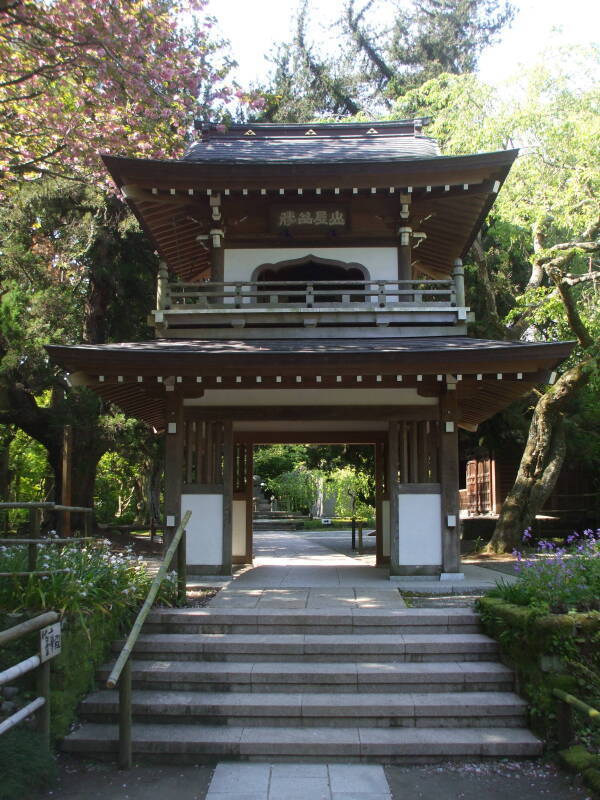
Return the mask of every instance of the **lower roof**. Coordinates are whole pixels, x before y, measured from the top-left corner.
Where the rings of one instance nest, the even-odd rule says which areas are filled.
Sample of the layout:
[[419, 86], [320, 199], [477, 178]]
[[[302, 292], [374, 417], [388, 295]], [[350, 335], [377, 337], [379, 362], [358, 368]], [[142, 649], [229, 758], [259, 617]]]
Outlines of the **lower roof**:
[[[78, 382], [89, 386], [107, 401], [113, 402], [131, 415], [147, 421], [158, 429], [164, 428], [165, 406], [165, 385], [171, 377], [184, 393], [192, 387], [198, 392], [202, 388], [245, 388], [236, 383], [238, 376], [273, 378], [260, 384], [263, 389], [283, 387], [274, 383], [276, 375], [285, 383], [299, 376], [319, 375], [326, 385], [333, 376], [345, 376], [350, 380], [360, 374], [362, 388], [390, 386], [398, 375], [405, 376], [404, 386], [410, 385], [410, 379], [421, 381], [418, 386], [435, 392], [438, 375], [460, 375], [465, 378], [457, 384], [462, 423], [476, 426], [546, 379], [548, 375], [573, 349], [573, 342], [539, 343], [497, 341], [459, 336], [440, 337], [335, 339], [179, 340], [168, 339], [116, 344], [68, 346], [50, 345], [47, 349], [53, 361], [71, 373], [79, 373]], [[343, 391], [344, 387], [333, 384], [332, 390]]]

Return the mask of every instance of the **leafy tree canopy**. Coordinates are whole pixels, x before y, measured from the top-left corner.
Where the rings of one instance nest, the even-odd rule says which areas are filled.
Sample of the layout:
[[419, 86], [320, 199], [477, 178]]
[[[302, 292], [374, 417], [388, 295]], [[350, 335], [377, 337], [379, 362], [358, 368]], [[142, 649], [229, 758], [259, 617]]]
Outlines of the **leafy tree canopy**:
[[481, 50], [496, 40], [513, 16], [513, 9], [506, 0], [416, 0], [400, 5], [387, 0], [346, 0], [336, 24], [330, 34], [337, 35], [337, 46], [331, 55], [325, 55], [322, 42], [312, 42], [307, 27], [316, 10], [309, 0], [301, 0], [298, 8], [296, 28], [292, 40], [278, 46], [272, 58], [274, 68], [270, 85], [262, 88], [267, 103], [262, 118], [274, 121], [297, 122], [307, 121], [320, 117], [378, 113], [391, 106], [395, 97], [442, 73], [465, 73], [475, 70]]
[[10, 180], [44, 174], [108, 181], [97, 156], [102, 152], [154, 158], [174, 157], [185, 144], [193, 117], [206, 114], [217, 102], [230, 99], [236, 90], [223, 82], [232, 61], [223, 51], [223, 44], [211, 37], [212, 20], [204, 14], [207, 0], [142, 0], [133, 3], [126, 0], [22, 0], [0, 7], [0, 102], [3, 112], [0, 118], [0, 177]]

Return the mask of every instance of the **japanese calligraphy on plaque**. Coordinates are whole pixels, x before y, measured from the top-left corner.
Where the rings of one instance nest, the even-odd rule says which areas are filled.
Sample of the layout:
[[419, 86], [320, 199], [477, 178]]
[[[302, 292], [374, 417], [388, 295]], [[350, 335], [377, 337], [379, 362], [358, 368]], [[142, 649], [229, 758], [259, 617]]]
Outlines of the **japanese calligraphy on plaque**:
[[61, 652], [61, 624], [60, 622], [46, 627], [40, 630], [40, 661], [44, 662], [57, 655]]
[[335, 230], [344, 230], [347, 226], [347, 210], [338, 206], [316, 206], [311, 207], [279, 207], [272, 210], [272, 226], [277, 230], [285, 229], [292, 230], [302, 233], [321, 232]]

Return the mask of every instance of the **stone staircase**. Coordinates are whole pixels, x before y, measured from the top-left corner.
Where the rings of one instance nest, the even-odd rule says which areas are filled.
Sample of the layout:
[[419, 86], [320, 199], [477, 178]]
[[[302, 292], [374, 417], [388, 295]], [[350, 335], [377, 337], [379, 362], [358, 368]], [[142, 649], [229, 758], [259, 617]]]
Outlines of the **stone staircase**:
[[[135, 650], [133, 666], [133, 758], [156, 761], [201, 763], [223, 759], [357, 761], [392, 763], [428, 761], [444, 758], [519, 757], [540, 755], [542, 745], [526, 728], [527, 705], [513, 691], [512, 671], [497, 661], [497, 643], [478, 632], [478, 618], [469, 608], [400, 609], [240, 609], [215, 607], [199, 609], [173, 609], [153, 611]], [[82, 725], [63, 741], [64, 750], [98, 758], [117, 751], [118, 692], [103, 689], [88, 696], [80, 706]], [[110, 665], [99, 670], [99, 681], [106, 681]]]

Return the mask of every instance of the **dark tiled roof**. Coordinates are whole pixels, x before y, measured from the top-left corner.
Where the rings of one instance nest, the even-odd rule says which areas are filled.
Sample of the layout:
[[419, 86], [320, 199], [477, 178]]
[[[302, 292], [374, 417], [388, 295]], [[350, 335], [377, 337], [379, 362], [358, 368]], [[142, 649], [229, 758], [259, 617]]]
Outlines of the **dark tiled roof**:
[[289, 163], [374, 162], [433, 158], [440, 155], [437, 143], [431, 138], [421, 135], [400, 134], [392, 135], [308, 136], [304, 134], [300, 136], [252, 137], [245, 138], [223, 137], [211, 138], [194, 143], [184, 157], [183, 161], [218, 163], [246, 162], [259, 163]]
[[536, 343], [479, 339], [463, 336], [437, 336], [433, 337], [366, 338], [348, 339], [325, 338], [321, 339], [263, 339], [241, 340], [193, 339], [189, 340], [173, 339], [159, 339], [142, 342], [114, 343], [100, 345], [46, 346], [50, 352], [64, 358], [70, 353], [110, 353], [151, 355], [210, 355], [333, 354], [344, 355], [372, 353], [404, 354], [417, 353], [446, 353], [485, 352], [491, 356], [494, 352], [513, 353], [539, 353], [550, 352], [555, 348], [566, 345], [570, 349], [571, 343]]

